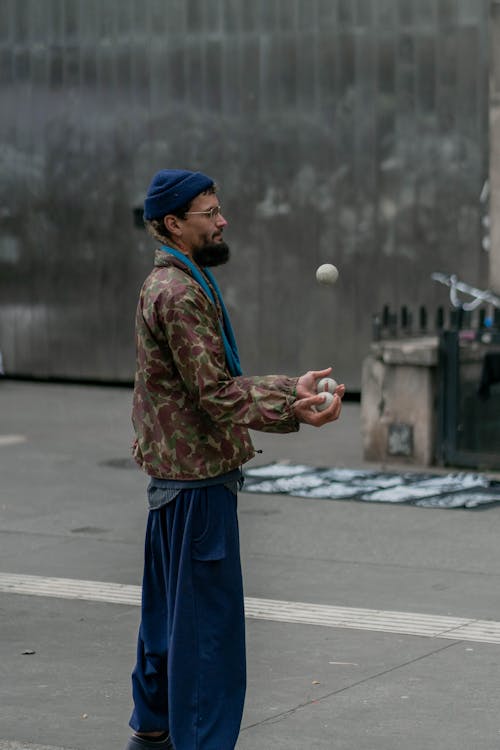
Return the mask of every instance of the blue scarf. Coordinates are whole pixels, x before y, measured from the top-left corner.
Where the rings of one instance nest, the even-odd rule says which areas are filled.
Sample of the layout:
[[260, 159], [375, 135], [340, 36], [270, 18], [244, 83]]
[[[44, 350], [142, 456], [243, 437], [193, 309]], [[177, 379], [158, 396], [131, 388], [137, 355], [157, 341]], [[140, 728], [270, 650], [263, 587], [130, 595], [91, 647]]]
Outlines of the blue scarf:
[[[221, 293], [213, 276], [207, 268], [203, 268], [203, 272], [207, 276], [215, 291], [223, 314], [223, 322], [220, 323], [220, 328], [225, 351], [227, 365], [231, 375], [237, 376], [242, 374], [238, 351], [234, 335], [227, 310], [224, 304]], [[187, 266], [191, 271], [195, 279], [200, 285], [212, 304], [216, 305], [211, 289], [203, 275], [195, 264], [191, 261], [189, 257], [178, 251], [165, 245], [160, 247], [163, 251], [172, 255]]]

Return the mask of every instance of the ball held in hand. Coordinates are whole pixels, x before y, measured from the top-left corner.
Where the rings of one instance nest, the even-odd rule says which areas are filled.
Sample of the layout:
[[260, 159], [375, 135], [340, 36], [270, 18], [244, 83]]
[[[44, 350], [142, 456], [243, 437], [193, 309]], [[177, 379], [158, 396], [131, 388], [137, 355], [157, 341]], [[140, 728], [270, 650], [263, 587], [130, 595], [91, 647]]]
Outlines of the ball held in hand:
[[316, 271], [316, 278], [319, 283], [329, 285], [333, 285], [337, 281], [339, 274], [338, 270], [335, 265], [327, 263], [319, 266]]
[[333, 395], [338, 385], [337, 381], [332, 378], [326, 377], [320, 379], [317, 383], [316, 389], [318, 393], [328, 392]]
[[324, 398], [323, 402], [315, 405], [314, 407], [316, 411], [320, 412], [326, 409], [330, 406], [334, 399], [333, 394], [325, 390], [322, 394]]

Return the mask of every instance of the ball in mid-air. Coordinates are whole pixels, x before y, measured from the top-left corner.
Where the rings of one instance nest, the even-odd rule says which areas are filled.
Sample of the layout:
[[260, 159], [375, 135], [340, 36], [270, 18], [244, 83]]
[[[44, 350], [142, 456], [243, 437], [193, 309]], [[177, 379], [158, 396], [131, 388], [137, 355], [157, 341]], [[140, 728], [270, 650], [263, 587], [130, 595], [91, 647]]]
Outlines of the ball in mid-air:
[[337, 281], [339, 274], [338, 270], [335, 265], [328, 263], [319, 266], [316, 271], [316, 278], [319, 283], [329, 285], [333, 285]]
[[334, 397], [329, 391], [325, 391], [321, 393], [324, 397], [323, 402], [315, 405], [315, 410], [320, 412], [326, 409], [330, 406], [333, 401]]
[[333, 395], [338, 385], [337, 381], [332, 378], [326, 377], [319, 380], [316, 387], [317, 392], [320, 393], [327, 392]]

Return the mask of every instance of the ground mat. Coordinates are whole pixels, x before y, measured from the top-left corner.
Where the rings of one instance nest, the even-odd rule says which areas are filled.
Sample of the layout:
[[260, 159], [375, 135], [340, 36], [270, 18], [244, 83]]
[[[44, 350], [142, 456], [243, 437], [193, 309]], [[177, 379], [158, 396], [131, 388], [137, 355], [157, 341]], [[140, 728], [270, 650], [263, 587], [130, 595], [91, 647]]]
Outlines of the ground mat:
[[309, 466], [285, 463], [275, 463], [269, 465], [246, 469], [243, 491], [252, 493], [287, 494], [299, 497], [329, 500], [346, 500], [379, 503], [406, 504], [431, 508], [464, 508], [468, 509], [481, 508], [500, 503], [500, 481], [495, 481], [481, 474], [466, 472], [461, 473], [437, 474], [409, 472], [403, 473], [354, 470], [343, 468], [317, 468]]

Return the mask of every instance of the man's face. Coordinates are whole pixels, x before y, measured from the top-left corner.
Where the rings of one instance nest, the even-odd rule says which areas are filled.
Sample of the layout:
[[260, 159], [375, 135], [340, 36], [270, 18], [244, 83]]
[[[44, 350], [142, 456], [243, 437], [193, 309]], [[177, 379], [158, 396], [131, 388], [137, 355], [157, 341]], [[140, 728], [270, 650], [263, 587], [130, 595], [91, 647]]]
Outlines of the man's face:
[[[201, 266], [215, 266], [227, 262], [229, 258], [229, 249], [223, 238], [223, 232], [227, 222], [220, 211], [220, 205], [216, 194], [201, 194], [192, 201], [189, 211], [182, 221], [182, 240], [196, 263]], [[211, 210], [216, 215], [210, 215]]]

